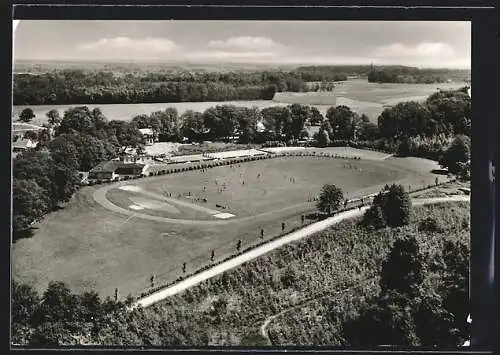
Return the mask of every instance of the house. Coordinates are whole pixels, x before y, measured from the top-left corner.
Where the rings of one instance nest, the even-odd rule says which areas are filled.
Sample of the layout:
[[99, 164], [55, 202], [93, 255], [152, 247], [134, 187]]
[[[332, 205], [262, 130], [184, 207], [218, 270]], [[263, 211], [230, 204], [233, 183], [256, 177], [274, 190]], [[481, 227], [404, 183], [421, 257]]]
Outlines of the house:
[[13, 152], [19, 152], [27, 150], [27, 149], [36, 148], [38, 144], [38, 142], [30, 140], [30, 139], [23, 138], [19, 138], [13, 142]]
[[102, 162], [92, 169], [90, 170], [88, 178], [90, 180], [117, 180], [124, 177], [135, 177], [145, 175], [147, 165], [143, 164], [133, 163], [125, 163], [121, 161], [117, 160], [112, 160], [110, 161]]
[[152, 145], [156, 142], [158, 141], [158, 137], [156, 133], [150, 128], [146, 128], [142, 129], [139, 129], [139, 130], [144, 137], [145, 143], [147, 145]]
[[135, 177], [145, 175], [146, 170], [148, 165], [137, 163], [122, 164], [116, 169], [115, 173], [121, 178], [126, 177]]
[[131, 154], [121, 153], [119, 156], [118, 160], [123, 163], [126, 164], [130, 164], [137, 163], [146, 164], [154, 162], [155, 158], [154, 156], [148, 155], [147, 154], [135, 155]]
[[101, 162], [96, 166], [89, 171], [88, 180], [115, 180], [119, 177], [116, 171], [119, 165], [122, 164], [121, 162], [112, 160], [112, 161]]
[[257, 132], [260, 133], [266, 132], [267, 130], [264, 124], [261, 121], [257, 123], [256, 128]]

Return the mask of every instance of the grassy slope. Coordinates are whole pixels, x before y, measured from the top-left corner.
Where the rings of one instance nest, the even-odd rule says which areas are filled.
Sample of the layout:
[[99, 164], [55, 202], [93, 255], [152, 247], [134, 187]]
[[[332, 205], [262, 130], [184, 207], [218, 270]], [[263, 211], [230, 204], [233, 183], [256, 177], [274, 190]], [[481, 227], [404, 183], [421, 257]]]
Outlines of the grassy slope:
[[[169, 322], [179, 322], [179, 331], [193, 327], [197, 334], [206, 333], [212, 344], [227, 344], [238, 345], [250, 334], [255, 334], [260, 326], [267, 317], [289, 308], [304, 299], [336, 291], [371, 276], [379, 271], [380, 265], [394, 239], [415, 232], [417, 222], [427, 216], [435, 216], [446, 229], [436, 236], [420, 232], [419, 237], [423, 250], [436, 250], [435, 243], [441, 243], [445, 238], [469, 240], [469, 204], [456, 203], [415, 208], [411, 225], [401, 228], [371, 232], [357, 226], [355, 221], [346, 221], [325, 232], [292, 245], [287, 246], [206, 282], [145, 311], [151, 317], [169, 317]], [[340, 325], [344, 319], [354, 316], [365, 298], [378, 293], [378, 286], [369, 283], [366, 287], [331, 297], [326, 297], [304, 307], [300, 307], [271, 323], [270, 334], [275, 344], [340, 345], [343, 341]], [[187, 335], [181, 343], [192, 345], [203, 345], [193, 344]], [[259, 341], [254, 339], [254, 346]]]
[[[342, 336], [342, 322], [355, 317], [360, 307], [371, 297], [376, 296], [379, 291], [378, 284], [368, 284], [362, 285], [358, 288], [337, 294], [331, 297], [324, 297], [306, 305], [292, 310], [274, 320], [268, 328], [270, 338], [274, 344], [314, 345], [346, 345]], [[470, 204], [459, 203], [454, 205], [446, 204], [419, 208], [413, 216], [412, 226], [407, 227], [396, 230], [396, 236], [414, 233], [417, 226], [417, 222], [428, 216], [438, 219], [441, 226], [445, 228], [443, 232], [434, 234], [419, 232], [418, 237], [422, 251], [433, 254], [443, 249], [440, 246], [444, 240], [459, 240], [468, 244], [470, 237]], [[368, 278], [370, 274], [369, 269], [359, 274]], [[361, 253], [354, 253], [356, 259], [360, 260]], [[394, 236], [387, 239], [389, 245], [393, 242]], [[382, 257], [376, 256], [378, 266]], [[297, 326], [301, 321], [303, 326]], [[347, 278], [354, 278], [346, 274]]]

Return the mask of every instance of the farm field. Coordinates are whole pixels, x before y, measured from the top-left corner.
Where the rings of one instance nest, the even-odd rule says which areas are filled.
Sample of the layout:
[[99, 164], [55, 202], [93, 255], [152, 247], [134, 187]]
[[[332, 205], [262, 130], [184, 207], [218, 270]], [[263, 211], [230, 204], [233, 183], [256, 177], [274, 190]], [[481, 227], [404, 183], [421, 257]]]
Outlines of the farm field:
[[[304, 93], [276, 93], [274, 100], [234, 101], [212, 102], [153, 103], [143, 104], [110, 104], [86, 105], [90, 107], [99, 107], [108, 120], [130, 120], [135, 116], [141, 114], [147, 114], [170, 107], [176, 108], [180, 115], [188, 110], [201, 111], [217, 105], [234, 105], [242, 107], [257, 107], [261, 109], [272, 106], [283, 106], [295, 103], [305, 104], [315, 106], [324, 116], [331, 105], [346, 105], [360, 114], [365, 114], [375, 123], [378, 116], [383, 110], [385, 104], [392, 105], [402, 101], [417, 100], [423, 100], [438, 89], [454, 89], [462, 87], [464, 83], [416, 84], [384, 84], [370, 83], [365, 80], [356, 79], [337, 83], [338, 85], [332, 93], [320, 93], [316, 92]], [[47, 121], [45, 114], [52, 109], [57, 109], [61, 114], [69, 108], [82, 105], [38, 105], [27, 106], [32, 108], [36, 117], [32, 120], [33, 124], [41, 125]], [[18, 115], [26, 106], [13, 106], [13, 120], [17, 119]]]
[[[434, 183], [435, 175], [431, 173], [436, 163], [422, 159], [392, 158], [381, 161], [368, 160], [352, 161], [328, 158], [289, 157], [258, 161], [208, 169], [206, 175], [197, 171], [152, 177], [109, 185], [88, 186], [81, 189], [65, 208], [50, 214], [38, 224], [33, 238], [18, 240], [13, 247], [13, 278], [32, 284], [40, 290], [44, 290], [50, 280], [62, 280], [78, 293], [92, 288], [104, 296], [112, 296], [115, 288], [119, 288], [120, 295], [124, 297], [129, 293], [136, 294], [149, 287], [149, 278], [153, 273], [158, 282], [168, 282], [182, 275], [182, 264], [186, 261], [188, 273], [208, 264], [211, 250], [215, 251], [215, 262], [235, 253], [236, 240], [242, 240], [242, 249], [260, 241], [260, 228], [265, 230], [264, 239], [269, 239], [281, 233], [281, 221], [286, 223], [286, 231], [301, 225], [300, 215], [315, 209], [314, 202], [308, 202], [308, 191], [316, 194], [324, 183], [334, 183], [344, 188], [349, 196], [376, 192], [386, 183], [397, 181], [415, 186]], [[163, 189], [174, 193], [185, 193], [191, 191], [192, 195], [201, 191], [205, 179], [226, 179], [226, 190], [219, 194], [214, 186], [207, 184], [207, 203], [181, 198], [183, 203], [163, 200], [157, 196], [138, 194], [131, 189], [123, 190], [116, 187], [124, 185], [138, 187], [157, 195], [161, 194]], [[227, 219], [218, 219], [206, 213], [205, 208], [223, 213], [229, 212], [216, 207], [217, 203], [229, 199], [230, 213], [235, 215]], [[94, 198], [108, 188], [104, 195], [106, 203], [101, 203]], [[342, 167], [343, 163], [351, 163], [364, 171]], [[239, 174], [246, 175], [248, 184], [240, 185]], [[295, 184], [284, 178], [285, 174], [295, 177]], [[260, 172], [263, 180], [259, 182], [255, 176]], [[132, 204], [143, 209], [131, 209]], [[117, 212], [111, 205], [122, 209]]]

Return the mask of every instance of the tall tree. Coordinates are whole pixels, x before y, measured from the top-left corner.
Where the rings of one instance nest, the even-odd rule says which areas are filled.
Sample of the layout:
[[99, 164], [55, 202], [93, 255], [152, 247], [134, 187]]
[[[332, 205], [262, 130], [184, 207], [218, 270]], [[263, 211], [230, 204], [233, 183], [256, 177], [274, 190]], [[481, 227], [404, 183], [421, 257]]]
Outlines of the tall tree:
[[385, 202], [382, 207], [387, 221], [388, 225], [393, 227], [405, 225], [409, 224], [412, 204], [409, 194], [405, 191], [403, 186], [394, 184], [389, 187], [389, 189], [385, 195]]
[[61, 118], [59, 113], [60, 112], [55, 109], [52, 109], [46, 113], [47, 119], [48, 117], [48, 122], [51, 126], [55, 127], [59, 125], [61, 122]]
[[202, 138], [205, 126], [203, 116], [201, 113], [192, 110], [188, 110], [181, 115], [182, 127], [182, 135], [190, 140], [200, 141]]
[[325, 184], [322, 189], [319, 198], [317, 205], [318, 210], [325, 213], [329, 214], [333, 211], [337, 210], [341, 205], [341, 204], [344, 199], [342, 189], [335, 185], [329, 184]]
[[11, 295], [11, 325], [12, 343], [17, 344], [27, 344], [31, 336], [31, 330], [33, 318], [36, 313], [40, 302], [40, 298], [37, 292], [31, 286], [24, 284], [19, 284], [15, 280], [12, 282]]
[[408, 237], [396, 240], [389, 254], [382, 264], [382, 268], [380, 281], [380, 285], [383, 293], [392, 290], [402, 294], [411, 296], [416, 294], [418, 287], [423, 283], [425, 274], [425, 257], [420, 249], [419, 243], [414, 236], [406, 236]]
[[459, 135], [458, 137], [457, 135], [448, 148], [444, 153], [440, 161], [441, 166], [448, 168], [449, 172], [456, 174], [459, 174], [461, 169], [460, 168], [464, 166], [459, 163], [466, 163], [470, 160], [471, 156], [471, 141], [469, 137], [464, 135]]
[[19, 120], [26, 123], [31, 121], [35, 116], [34, 111], [30, 108], [24, 108], [19, 115]]
[[317, 138], [316, 138], [319, 147], [326, 147], [330, 145], [331, 141], [328, 131], [322, 129], [321, 128], [317, 134]]
[[359, 119], [357, 114], [348, 107], [344, 105], [342, 105], [335, 107], [330, 107], [327, 111], [326, 116], [332, 128], [335, 139], [354, 139], [356, 124]]
[[290, 131], [291, 136], [295, 139], [299, 139], [301, 131], [304, 129], [306, 122], [309, 122], [311, 115], [311, 110], [309, 106], [302, 105], [298, 104], [293, 104], [288, 106], [290, 111], [291, 116]]
[[13, 181], [12, 193], [13, 205], [13, 229], [14, 237], [16, 237], [17, 233], [25, 230], [29, 228], [29, 224], [35, 220], [41, 217], [49, 211], [50, 207], [50, 199], [48, 193], [48, 191], [38, 185], [35, 180], [15, 179]]

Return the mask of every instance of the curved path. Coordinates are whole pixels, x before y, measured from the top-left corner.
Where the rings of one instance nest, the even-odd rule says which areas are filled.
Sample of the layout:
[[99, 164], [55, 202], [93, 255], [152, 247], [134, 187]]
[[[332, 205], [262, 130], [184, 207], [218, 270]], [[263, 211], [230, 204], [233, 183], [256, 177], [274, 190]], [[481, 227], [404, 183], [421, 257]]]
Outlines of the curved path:
[[[314, 223], [296, 231], [257, 247], [209, 269], [192, 276], [175, 284], [136, 301], [133, 306], [148, 307], [170, 296], [172, 296], [215, 276], [239, 266], [244, 263], [254, 259], [282, 246], [295, 241], [302, 239], [325, 229], [344, 220], [361, 216], [370, 206], [366, 206], [361, 208], [340, 213], [321, 221]], [[432, 204], [444, 202], [461, 201], [469, 201], [471, 196], [461, 195], [455, 195], [457, 196], [417, 199], [412, 200], [414, 205]]]
[[372, 277], [361, 281], [354, 285], [349, 286], [337, 291], [329, 291], [318, 296], [311, 298], [305, 300], [297, 304], [283, 310], [276, 314], [270, 316], [266, 318], [264, 322], [260, 328], [260, 334], [270, 342], [269, 333], [267, 329], [271, 322], [278, 317], [282, 316], [282, 315], [304, 306], [311, 303], [328, 296], [338, 295], [338, 294], [355, 289], [363, 285], [378, 279], [378, 277]]

